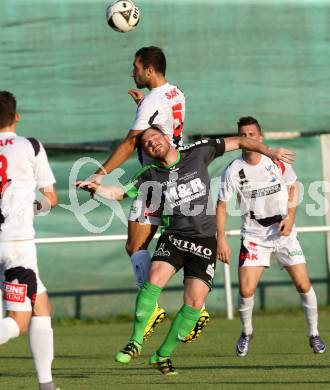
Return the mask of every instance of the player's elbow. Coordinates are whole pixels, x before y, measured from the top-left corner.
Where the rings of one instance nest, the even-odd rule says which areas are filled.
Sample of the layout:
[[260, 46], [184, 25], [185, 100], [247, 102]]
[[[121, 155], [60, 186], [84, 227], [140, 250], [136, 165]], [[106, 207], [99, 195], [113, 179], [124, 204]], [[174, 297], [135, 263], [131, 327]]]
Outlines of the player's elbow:
[[51, 201], [51, 207], [53, 208], [57, 206], [58, 202], [58, 198], [57, 194], [54, 194], [54, 195]]
[[50, 208], [55, 208], [58, 203], [58, 197], [56, 192], [47, 192], [43, 194], [46, 198]]

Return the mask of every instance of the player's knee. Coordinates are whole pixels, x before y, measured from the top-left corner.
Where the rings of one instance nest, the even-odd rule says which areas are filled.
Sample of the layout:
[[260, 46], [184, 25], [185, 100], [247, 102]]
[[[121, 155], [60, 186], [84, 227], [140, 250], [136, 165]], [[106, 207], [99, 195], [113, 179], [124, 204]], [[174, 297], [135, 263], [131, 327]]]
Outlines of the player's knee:
[[52, 305], [48, 302], [34, 308], [33, 312], [33, 316], [44, 316], [48, 317], [52, 315]]
[[126, 251], [129, 256], [131, 256], [136, 252], [140, 250], [145, 250], [147, 249], [147, 245], [144, 243], [138, 243], [130, 241], [127, 241], [125, 247]]
[[312, 286], [309, 280], [305, 280], [307, 281], [303, 281], [296, 283], [296, 288], [299, 293], [303, 293], [305, 294], [309, 292]]
[[134, 246], [131, 244], [133, 243], [127, 242], [126, 243], [125, 248], [128, 255], [131, 256], [132, 256], [134, 252], [134, 248], [133, 250]]
[[29, 323], [27, 322], [22, 323], [18, 324], [20, 331], [20, 335], [24, 335], [26, 332], [27, 334], [27, 332], [29, 328]]
[[33, 307], [33, 311], [32, 315], [35, 316], [51, 316], [52, 312], [52, 307], [49, 301], [48, 295], [47, 292], [44, 292], [37, 296], [36, 301]]
[[190, 297], [186, 299], [185, 304], [186, 304], [193, 308], [197, 310], [199, 310], [203, 307], [204, 303], [204, 300], [197, 297]]
[[164, 283], [162, 275], [158, 274], [155, 272], [150, 272], [149, 277], [149, 282], [154, 285], [162, 287]]
[[12, 319], [14, 319], [19, 329], [19, 334], [20, 336], [25, 334], [28, 330], [29, 328], [29, 324], [31, 316], [31, 313], [29, 312], [24, 312], [26, 313], [21, 312], [17, 312], [9, 311], [8, 314]]
[[137, 245], [137, 244], [133, 242], [127, 241], [125, 247], [126, 251], [129, 256], [131, 256], [136, 252], [139, 250], [143, 249], [141, 245]]
[[167, 282], [168, 278], [168, 277], [167, 273], [164, 273], [162, 269], [156, 265], [156, 267], [154, 263], [150, 269], [149, 276], [149, 278], [148, 279], [150, 283], [160, 287], [164, 287]]
[[254, 290], [253, 288], [248, 286], [245, 286], [240, 288], [240, 293], [241, 297], [245, 298], [249, 298], [253, 296], [255, 291]]

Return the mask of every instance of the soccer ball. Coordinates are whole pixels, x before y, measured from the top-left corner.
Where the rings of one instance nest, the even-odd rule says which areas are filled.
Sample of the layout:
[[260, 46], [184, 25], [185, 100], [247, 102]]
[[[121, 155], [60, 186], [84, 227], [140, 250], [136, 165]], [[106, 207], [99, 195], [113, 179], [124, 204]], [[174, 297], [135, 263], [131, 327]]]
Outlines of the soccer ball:
[[107, 7], [106, 14], [107, 21], [109, 26], [113, 29], [118, 32], [125, 33], [133, 30], [137, 25], [139, 21], [140, 15], [139, 9], [134, 4], [131, 0], [116, 0], [111, 4]]

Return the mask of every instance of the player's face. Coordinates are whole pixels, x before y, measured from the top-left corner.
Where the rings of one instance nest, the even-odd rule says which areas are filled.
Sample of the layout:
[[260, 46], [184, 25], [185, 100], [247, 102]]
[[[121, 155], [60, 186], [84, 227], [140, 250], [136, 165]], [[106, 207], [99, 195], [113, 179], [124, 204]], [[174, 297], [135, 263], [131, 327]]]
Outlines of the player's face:
[[135, 60], [133, 64], [133, 70], [131, 74], [135, 82], [137, 88], [141, 89], [144, 88], [148, 88], [149, 82], [149, 77], [150, 69], [148, 68], [144, 68], [142, 64], [139, 60], [139, 58], [135, 58]]
[[260, 133], [259, 128], [254, 124], [250, 124], [252, 125], [247, 125], [241, 126], [238, 133], [239, 133], [239, 136], [250, 138], [251, 138], [260, 142], [262, 142], [263, 138], [261, 134]]
[[142, 147], [146, 154], [153, 158], [158, 160], [162, 160], [166, 156], [170, 149], [170, 143], [166, 136], [155, 130], [150, 129], [145, 132], [141, 140]]

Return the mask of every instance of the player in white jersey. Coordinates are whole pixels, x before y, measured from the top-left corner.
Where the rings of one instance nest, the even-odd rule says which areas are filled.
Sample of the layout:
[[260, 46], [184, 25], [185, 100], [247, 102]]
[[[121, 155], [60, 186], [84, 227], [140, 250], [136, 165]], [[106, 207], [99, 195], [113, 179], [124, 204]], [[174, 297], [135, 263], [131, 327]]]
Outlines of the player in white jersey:
[[[53, 357], [53, 333], [51, 325], [51, 308], [46, 290], [39, 277], [34, 239], [35, 234], [33, 226], [34, 210], [45, 211], [57, 205], [57, 196], [54, 188], [55, 178], [49, 166], [46, 153], [40, 142], [35, 139], [21, 137], [16, 134], [16, 127], [20, 117], [16, 110], [16, 98], [9, 92], [0, 90], [0, 262], [3, 272], [3, 292], [4, 304], [8, 316], [0, 320], [0, 344], [4, 344], [11, 339], [23, 334], [28, 330], [30, 346], [36, 368], [40, 390], [55, 390], [51, 369]], [[36, 201], [35, 191], [37, 188], [42, 195], [41, 201]]]
[[[254, 301], [254, 294], [262, 273], [266, 267], [270, 267], [270, 255], [274, 253], [279, 265], [287, 270], [300, 296], [308, 327], [310, 345], [315, 353], [325, 353], [326, 347], [319, 335], [317, 324], [318, 317], [317, 306], [317, 299], [309, 278], [304, 255], [298, 240], [294, 225], [298, 192], [296, 181], [297, 177], [292, 167], [284, 162], [275, 163], [267, 157], [254, 152], [243, 150], [242, 157], [233, 160], [221, 176], [217, 212], [218, 259], [229, 264], [231, 253], [225, 234], [226, 214], [226, 204], [235, 193], [240, 204], [241, 222], [241, 248], [239, 258], [239, 290], [238, 307], [242, 324], [242, 333], [236, 345], [237, 356], [246, 356], [253, 333], [252, 316]], [[257, 120], [251, 117], [242, 117], [238, 123], [238, 132], [240, 136], [252, 138], [259, 141], [263, 139], [260, 126]]]
[[[166, 59], [162, 50], [157, 47], [152, 46], [139, 49], [135, 54], [132, 76], [138, 89], [133, 89], [128, 92], [137, 104], [136, 116], [130, 130], [121, 143], [103, 164], [103, 168], [99, 169], [92, 177], [93, 181], [100, 183], [103, 176], [117, 168], [131, 156], [137, 147], [141, 165], [150, 162], [150, 158], [146, 156], [138, 146], [138, 140], [142, 133], [152, 125], [156, 125], [169, 136], [172, 144], [177, 147], [182, 144], [182, 135], [185, 116], [185, 96], [177, 86], [168, 83], [165, 76], [166, 70]], [[159, 210], [145, 213], [145, 219], [137, 221], [142, 205], [138, 199], [132, 203], [128, 224], [128, 239], [126, 245], [126, 251], [130, 257], [138, 288], [142, 287], [148, 276], [151, 258], [147, 248], [161, 222]], [[145, 338], [149, 338], [153, 331], [154, 326], [165, 318], [165, 310], [157, 308], [146, 329]], [[203, 310], [200, 320], [186, 341], [191, 341], [199, 335], [201, 329], [207, 324], [209, 317], [207, 311]], [[145, 95], [140, 89], [149, 88], [149, 93]]]

